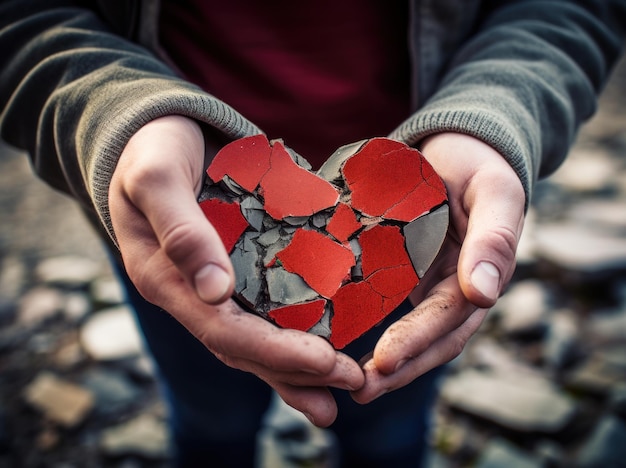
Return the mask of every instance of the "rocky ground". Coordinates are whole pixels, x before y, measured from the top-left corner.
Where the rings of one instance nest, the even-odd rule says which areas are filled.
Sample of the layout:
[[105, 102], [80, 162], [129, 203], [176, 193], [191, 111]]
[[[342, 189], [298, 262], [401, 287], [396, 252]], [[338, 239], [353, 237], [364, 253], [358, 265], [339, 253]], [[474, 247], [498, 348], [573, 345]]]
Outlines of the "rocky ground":
[[[434, 414], [429, 468], [480, 467], [626, 467], [626, 157], [626, 61], [622, 61], [602, 98], [599, 113], [584, 128], [567, 162], [554, 176], [538, 185], [520, 249], [518, 270], [510, 288], [464, 351], [449, 367]], [[168, 436], [163, 405], [159, 397], [150, 360], [143, 351], [134, 324], [101, 245], [70, 200], [43, 185], [32, 176], [26, 158], [4, 146], [0, 150], [0, 396], [0, 467], [168, 467]], [[332, 434], [309, 427], [304, 420], [278, 404], [258, 438], [262, 454], [259, 467], [332, 466]]]

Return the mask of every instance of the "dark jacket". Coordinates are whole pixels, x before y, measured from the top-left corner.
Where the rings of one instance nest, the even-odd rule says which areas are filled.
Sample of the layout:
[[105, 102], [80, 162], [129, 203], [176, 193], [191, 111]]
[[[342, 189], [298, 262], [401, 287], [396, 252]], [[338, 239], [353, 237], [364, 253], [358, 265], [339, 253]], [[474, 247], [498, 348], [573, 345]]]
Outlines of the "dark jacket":
[[[6, 142], [28, 151], [38, 175], [54, 187], [74, 195], [86, 209], [97, 213], [103, 225], [112, 233], [108, 207], [108, 187], [115, 165], [128, 139], [146, 122], [167, 114], [183, 114], [210, 125], [231, 139], [263, 131], [229, 106], [179, 77], [157, 44], [159, 0], [104, 0], [100, 1], [16, 0], [0, 2], [0, 134]], [[565, 157], [580, 124], [595, 112], [596, 98], [621, 50], [626, 12], [626, 0], [420, 0], [412, 0], [409, 45], [413, 65], [412, 82], [412, 116], [389, 136], [414, 145], [427, 135], [449, 130], [469, 134], [486, 141], [504, 156], [520, 177], [529, 199], [535, 179], [553, 171]]]

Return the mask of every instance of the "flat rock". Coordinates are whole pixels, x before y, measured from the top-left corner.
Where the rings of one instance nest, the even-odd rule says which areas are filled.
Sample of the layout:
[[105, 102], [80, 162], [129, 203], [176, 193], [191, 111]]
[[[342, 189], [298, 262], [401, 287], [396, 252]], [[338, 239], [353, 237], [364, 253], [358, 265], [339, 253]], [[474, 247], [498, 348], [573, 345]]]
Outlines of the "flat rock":
[[95, 410], [98, 414], [105, 415], [112, 415], [126, 411], [139, 401], [141, 394], [140, 389], [129, 380], [125, 375], [120, 372], [110, 370], [94, 369], [85, 373], [81, 378], [82, 386], [90, 390], [95, 397]]
[[488, 444], [477, 463], [475, 468], [541, 468], [544, 466], [542, 462], [531, 455], [523, 451], [504, 439], [495, 439]]
[[100, 440], [100, 447], [103, 453], [109, 456], [130, 456], [134, 455], [149, 459], [164, 459], [168, 458], [170, 449], [170, 439], [165, 423], [160, 419], [148, 414], [146, 414], [119, 425], [111, 428], [104, 431]]
[[43, 371], [24, 389], [24, 400], [30, 405], [43, 413], [45, 417], [60, 425], [68, 428], [75, 427], [85, 420], [94, 405], [94, 395], [88, 390], [73, 383], [60, 378], [49, 372]]
[[97, 262], [88, 258], [77, 256], [68, 255], [45, 259], [37, 265], [35, 272], [39, 280], [46, 283], [56, 284], [71, 287], [76, 287], [86, 285], [98, 277], [102, 270], [101, 265]]
[[624, 467], [626, 458], [626, 422], [614, 416], [605, 416], [599, 423], [578, 454], [576, 467], [581, 468], [616, 467]]
[[19, 302], [18, 308], [17, 323], [25, 328], [34, 327], [57, 316], [62, 312], [65, 305], [65, 299], [62, 293], [57, 289], [44, 286], [38, 286], [26, 292]]
[[549, 296], [544, 286], [540, 281], [532, 280], [525, 280], [514, 284], [503, 296], [493, 308], [495, 314], [500, 318], [499, 325], [503, 332], [509, 334], [523, 334], [539, 332], [546, 328], [549, 308]]
[[470, 369], [450, 378], [444, 383], [441, 396], [452, 406], [505, 427], [522, 432], [539, 431], [549, 433], [557, 433], [565, 427], [574, 415], [576, 408], [572, 400], [552, 386], [549, 381], [525, 376], [518, 378], [508, 375], [500, 375], [475, 371]]
[[596, 350], [583, 362], [569, 373], [566, 377], [566, 382], [568, 387], [591, 394], [606, 395], [610, 394], [615, 386], [623, 382], [626, 375], [626, 347], [621, 346]]
[[537, 256], [570, 271], [591, 274], [616, 270], [626, 269], [626, 238], [621, 235], [617, 235], [594, 229], [592, 226], [575, 222], [564, 222], [543, 225], [535, 232], [535, 245]]
[[96, 279], [90, 284], [90, 294], [95, 303], [110, 305], [120, 304], [126, 300], [124, 289], [120, 281], [116, 277], [110, 276], [104, 276]]
[[139, 333], [130, 308], [126, 306], [119, 306], [97, 312], [87, 320], [80, 330], [80, 339], [83, 347], [92, 358], [98, 360], [113, 360], [137, 356], [142, 353], [142, 340]]

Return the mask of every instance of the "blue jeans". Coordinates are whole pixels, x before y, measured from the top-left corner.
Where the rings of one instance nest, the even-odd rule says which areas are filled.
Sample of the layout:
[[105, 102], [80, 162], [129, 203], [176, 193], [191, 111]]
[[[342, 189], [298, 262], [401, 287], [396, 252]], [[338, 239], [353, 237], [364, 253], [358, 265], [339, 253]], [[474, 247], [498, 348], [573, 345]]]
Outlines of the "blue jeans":
[[[141, 297], [121, 268], [118, 268], [147, 345], [157, 364], [161, 385], [170, 410], [171, 426], [175, 447], [175, 459], [177, 466], [186, 467], [192, 466], [242, 468], [253, 468], [257, 432], [270, 402], [272, 393], [269, 386], [253, 375], [227, 367], [212, 354], [171, 316]], [[441, 369], [435, 369], [407, 386], [382, 397], [367, 405], [361, 405], [354, 402], [347, 391], [333, 389], [339, 408], [338, 417], [330, 428], [337, 437], [343, 467], [371, 467], [400, 468], [420, 466], [423, 457], [430, 412], [436, 394], [434, 385]], [[406, 302], [390, 315], [384, 322], [342, 350], [357, 360], [371, 350], [386, 326], [410, 310], [410, 304]]]

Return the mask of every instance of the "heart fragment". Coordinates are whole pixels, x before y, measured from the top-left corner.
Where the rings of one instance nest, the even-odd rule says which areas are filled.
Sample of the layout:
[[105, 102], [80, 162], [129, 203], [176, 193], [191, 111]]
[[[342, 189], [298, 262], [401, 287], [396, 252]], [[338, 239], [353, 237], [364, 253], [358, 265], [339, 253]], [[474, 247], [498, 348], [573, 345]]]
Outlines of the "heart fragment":
[[420, 281], [438, 253], [448, 229], [448, 211], [446, 190], [443, 182], [419, 151], [399, 142], [383, 138], [374, 138], [339, 148], [317, 172], [312, 172], [309, 163], [277, 140], [269, 141], [263, 134], [237, 140], [225, 146], [215, 157], [207, 170], [208, 177], [199, 201], [206, 216], [216, 229], [230, 255], [236, 274], [235, 298], [242, 307], [283, 327], [307, 331], [327, 338], [336, 349], [341, 349], [380, 322], [400, 304]]

